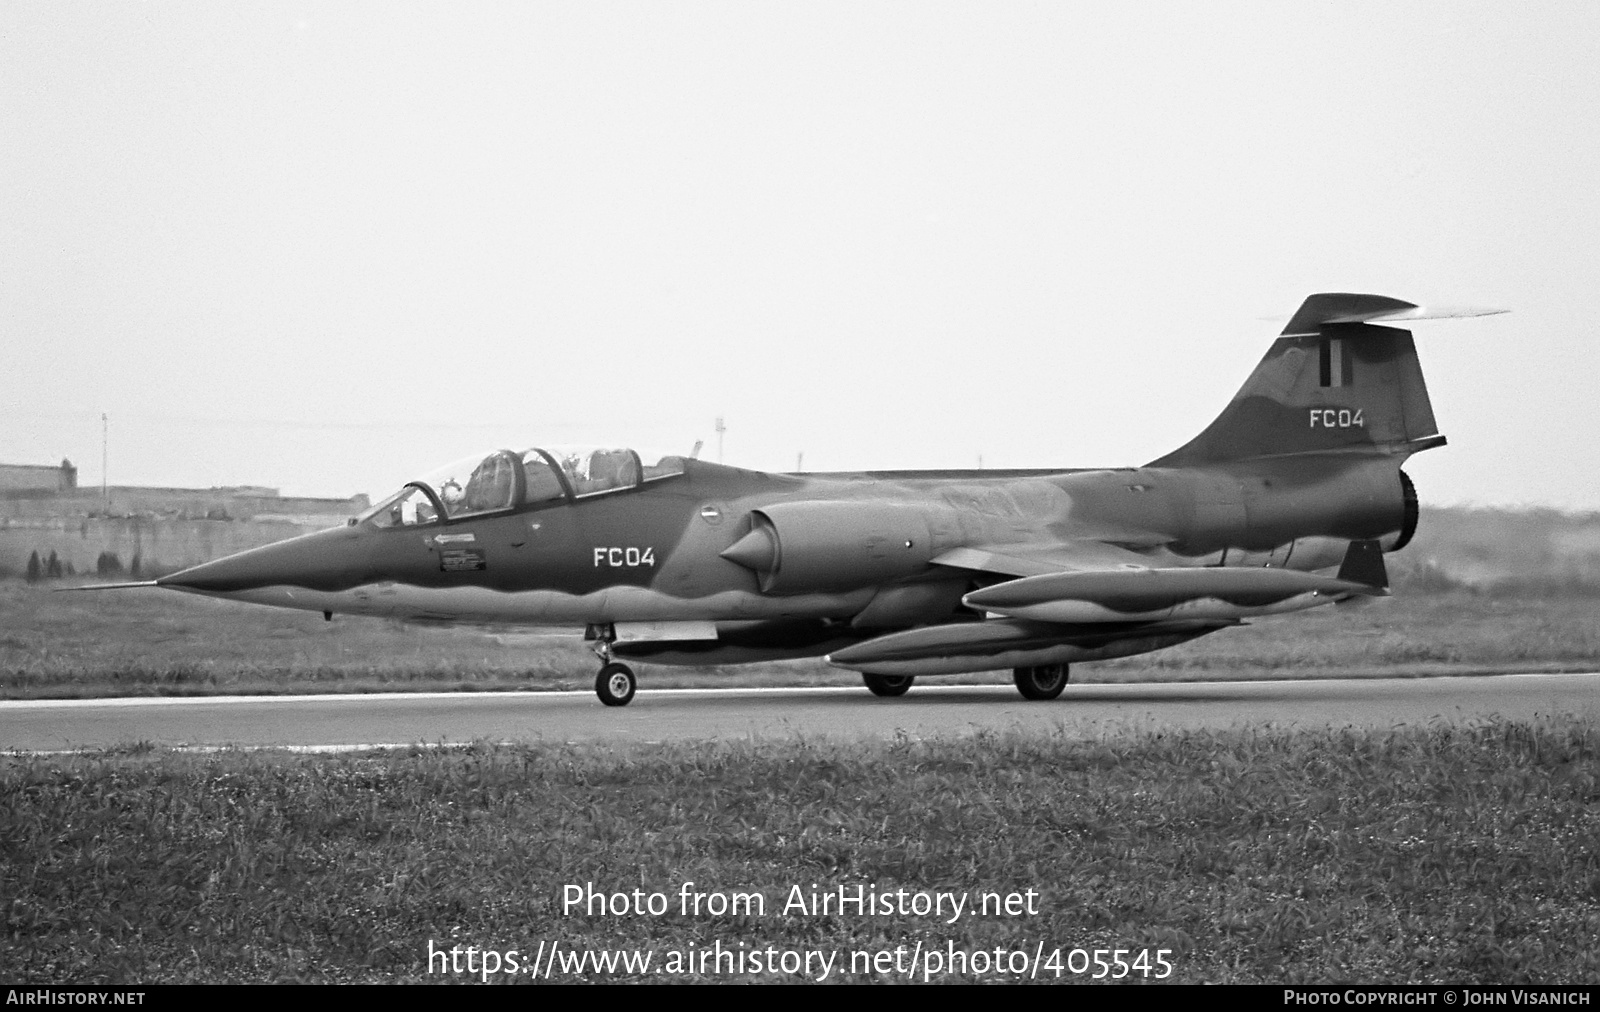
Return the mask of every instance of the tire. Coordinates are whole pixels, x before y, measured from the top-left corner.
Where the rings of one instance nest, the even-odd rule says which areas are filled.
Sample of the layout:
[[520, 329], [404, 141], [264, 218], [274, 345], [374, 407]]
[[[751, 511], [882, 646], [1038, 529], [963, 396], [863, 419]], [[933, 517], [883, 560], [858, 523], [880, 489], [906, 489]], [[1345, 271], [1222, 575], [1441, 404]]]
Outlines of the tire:
[[896, 697], [904, 695], [911, 688], [914, 681], [914, 676], [892, 676], [868, 674], [864, 674], [863, 678], [868, 689], [875, 695], [881, 697]]
[[625, 664], [614, 662], [603, 665], [596, 678], [595, 685], [596, 694], [604, 705], [618, 707], [627, 705], [635, 695], [636, 687], [636, 679], [632, 670]]
[[1069, 674], [1068, 664], [1022, 667], [1014, 669], [1014, 682], [1021, 695], [1028, 700], [1043, 701], [1055, 699], [1060, 696], [1068, 680]]

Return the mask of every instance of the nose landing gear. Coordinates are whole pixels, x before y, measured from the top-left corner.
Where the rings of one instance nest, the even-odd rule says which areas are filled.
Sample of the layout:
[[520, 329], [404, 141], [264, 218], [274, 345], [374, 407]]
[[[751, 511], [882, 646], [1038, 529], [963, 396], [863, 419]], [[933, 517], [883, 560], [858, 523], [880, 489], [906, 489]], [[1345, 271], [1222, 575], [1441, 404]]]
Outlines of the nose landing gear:
[[600, 669], [595, 682], [595, 690], [601, 702], [608, 706], [625, 706], [632, 700], [636, 691], [636, 679], [632, 670], [626, 665], [619, 662], [609, 662]]
[[591, 648], [601, 661], [603, 665], [595, 678], [595, 691], [603, 705], [619, 707], [627, 705], [635, 695], [637, 683], [634, 673], [630, 667], [612, 659], [611, 645], [615, 638], [614, 626], [607, 625], [591, 625], [586, 631], [585, 638], [592, 642]]

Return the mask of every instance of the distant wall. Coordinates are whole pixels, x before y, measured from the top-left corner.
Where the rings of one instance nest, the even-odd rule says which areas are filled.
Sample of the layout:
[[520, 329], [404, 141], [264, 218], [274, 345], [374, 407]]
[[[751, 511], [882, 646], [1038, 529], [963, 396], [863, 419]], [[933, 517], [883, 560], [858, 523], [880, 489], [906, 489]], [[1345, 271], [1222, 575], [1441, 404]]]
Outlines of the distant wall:
[[43, 499], [14, 500], [0, 505], [0, 513], [12, 516], [123, 516], [143, 514], [192, 519], [252, 519], [259, 516], [336, 518], [334, 523], [364, 511], [370, 504], [367, 495], [358, 495], [345, 499], [278, 496], [273, 489], [191, 489], [111, 486], [103, 499], [98, 489], [81, 489]]
[[194, 489], [111, 486], [103, 498], [100, 489], [71, 489], [47, 492], [31, 489], [0, 490], [0, 576], [26, 574], [30, 556], [36, 552], [43, 567], [54, 551], [60, 571], [96, 575], [103, 556], [112, 554], [125, 574], [138, 562], [140, 576], [158, 575], [308, 532], [341, 525], [370, 505], [365, 494], [343, 499], [278, 496], [275, 489], [256, 487]]
[[138, 560], [142, 577], [161, 574], [329, 526], [301, 521], [252, 522], [134, 518], [45, 518], [20, 520], [0, 516], [0, 576], [25, 574], [30, 554], [37, 552], [42, 562], [54, 551], [64, 572], [69, 564], [79, 575], [96, 573], [101, 553], [114, 553], [125, 571]]

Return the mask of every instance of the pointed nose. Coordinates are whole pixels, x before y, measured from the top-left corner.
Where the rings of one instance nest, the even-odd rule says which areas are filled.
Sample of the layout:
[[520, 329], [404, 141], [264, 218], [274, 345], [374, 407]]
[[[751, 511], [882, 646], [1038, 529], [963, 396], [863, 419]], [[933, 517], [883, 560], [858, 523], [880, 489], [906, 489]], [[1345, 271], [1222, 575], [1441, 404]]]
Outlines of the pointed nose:
[[367, 552], [359, 531], [346, 527], [315, 532], [214, 560], [156, 579], [157, 586], [208, 594], [225, 594], [272, 586], [290, 586], [321, 590], [345, 589], [362, 581], [367, 567]]

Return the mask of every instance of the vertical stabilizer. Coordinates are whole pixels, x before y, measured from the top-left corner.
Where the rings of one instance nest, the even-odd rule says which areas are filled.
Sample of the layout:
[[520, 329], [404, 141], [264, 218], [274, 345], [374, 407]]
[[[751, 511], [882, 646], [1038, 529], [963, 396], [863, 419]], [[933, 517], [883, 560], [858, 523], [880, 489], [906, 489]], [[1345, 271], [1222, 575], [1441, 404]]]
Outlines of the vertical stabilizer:
[[1202, 433], [1177, 450], [1151, 463], [1157, 467], [1196, 466], [1264, 457], [1346, 451], [1403, 454], [1442, 445], [1410, 331], [1368, 323], [1375, 319], [1423, 319], [1444, 316], [1482, 315], [1497, 310], [1456, 310], [1429, 312], [1413, 304], [1375, 295], [1324, 293], [1309, 297], [1223, 412]]

